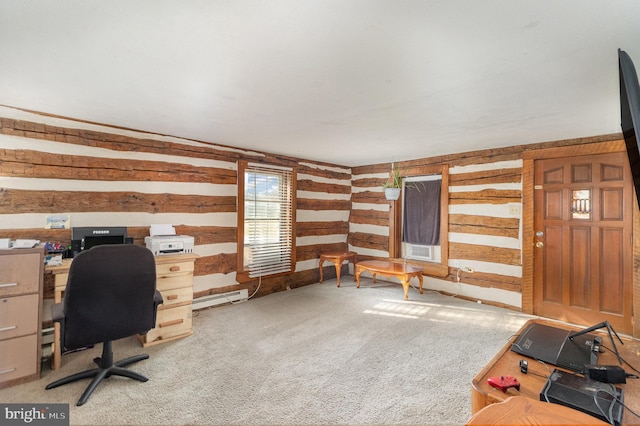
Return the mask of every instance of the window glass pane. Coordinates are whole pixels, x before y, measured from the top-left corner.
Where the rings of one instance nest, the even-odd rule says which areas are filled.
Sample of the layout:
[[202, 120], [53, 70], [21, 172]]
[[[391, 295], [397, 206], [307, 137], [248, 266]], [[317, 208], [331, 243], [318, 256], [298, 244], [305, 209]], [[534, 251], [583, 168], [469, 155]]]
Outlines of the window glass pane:
[[292, 170], [282, 170], [278, 168], [271, 170], [266, 166], [249, 167], [245, 170], [244, 219], [244, 268], [249, 271], [249, 277], [291, 271], [292, 235]]
[[587, 189], [583, 190], [572, 190], [572, 200], [571, 213], [573, 219], [584, 219], [588, 220], [591, 219], [591, 190]]

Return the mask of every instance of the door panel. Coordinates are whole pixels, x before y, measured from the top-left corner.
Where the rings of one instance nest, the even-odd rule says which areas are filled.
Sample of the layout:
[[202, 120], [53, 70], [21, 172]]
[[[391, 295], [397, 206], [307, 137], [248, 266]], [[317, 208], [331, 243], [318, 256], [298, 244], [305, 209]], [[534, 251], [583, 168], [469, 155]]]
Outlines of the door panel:
[[546, 267], [543, 272], [545, 277], [543, 282], [544, 296], [543, 300], [547, 302], [562, 303], [562, 282], [563, 278], [562, 245], [562, 228], [552, 226], [544, 228], [545, 245], [543, 250], [538, 251], [545, 258], [543, 263]]
[[621, 287], [608, 285], [606, 283], [623, 281], [624, 277], [623, 266], [624, 268], [624, 257], [616, 248], [622, 245], [624, 239], [621, 229], [601, 229], [603, 242], [601, 252], [602, 263], [607, 266], [602, 269], [600, 283], [601, 284], [599, 305], [601, 311], [619, 315], [624, 315], [622, 309], [624, 306]]
[[591, 283], [589, 266], [591, 262], [590, 255], [591, 240], [590, 235], [590, 228], [584, 227], [570, 227], [571, 239], [571, 274], [569, 284], [569, 305], [575, 307], [587, 308], [591, 306], [590, 293], [591, 295], [590, 283]]
[[534, 166], [534, 286], [534, 314], [584, 325], [592, 325], [608, 320], [618, 332], [632, 333], [632, 221], [633, 191], [625, 153], [620, 152], [585, 156], [536, 160]]

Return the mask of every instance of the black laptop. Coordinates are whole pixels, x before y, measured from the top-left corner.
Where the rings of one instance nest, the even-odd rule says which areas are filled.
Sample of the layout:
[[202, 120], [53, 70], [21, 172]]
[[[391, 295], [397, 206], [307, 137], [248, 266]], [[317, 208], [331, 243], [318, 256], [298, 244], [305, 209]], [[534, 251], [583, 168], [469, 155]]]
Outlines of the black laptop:
[[512, 345], [511, 350], [522, 355], [557, 366], [582, 373], [586, 364], [597, 364], [598, 350], [602, 339], [592, 334], [583, 334], [570, 339], [570, 335], [576, 332], [542, 324], [532, 323], [522, 333]]

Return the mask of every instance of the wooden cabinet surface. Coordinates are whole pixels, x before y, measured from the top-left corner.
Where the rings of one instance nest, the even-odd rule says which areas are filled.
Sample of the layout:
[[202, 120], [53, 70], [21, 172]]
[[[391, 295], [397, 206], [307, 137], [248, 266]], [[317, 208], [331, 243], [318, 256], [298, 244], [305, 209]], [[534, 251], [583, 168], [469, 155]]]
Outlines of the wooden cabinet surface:
[[42, 247], [33, 249], [22, 249], [0, 250], [0, 388], [35, 379], [40, 378], [41, 338], [41, 324], [43, 269], [44, 253]]

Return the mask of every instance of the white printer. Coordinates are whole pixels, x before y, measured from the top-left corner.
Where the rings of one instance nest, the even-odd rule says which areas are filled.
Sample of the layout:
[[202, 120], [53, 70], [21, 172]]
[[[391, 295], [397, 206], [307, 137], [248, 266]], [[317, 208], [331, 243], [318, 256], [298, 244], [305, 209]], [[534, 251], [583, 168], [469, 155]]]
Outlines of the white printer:
[[176, 254], [185, 253], [192, 253], [194, 248], [194, 237], [182, 235], [175, 235], [175, 228], [169, 225], [151, 225], [150, 236], [145, 237], [145, 243], [147, 248], [152, 251], [154, 255]]

